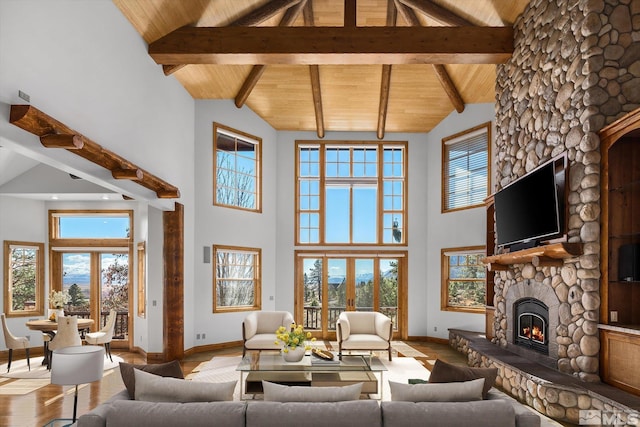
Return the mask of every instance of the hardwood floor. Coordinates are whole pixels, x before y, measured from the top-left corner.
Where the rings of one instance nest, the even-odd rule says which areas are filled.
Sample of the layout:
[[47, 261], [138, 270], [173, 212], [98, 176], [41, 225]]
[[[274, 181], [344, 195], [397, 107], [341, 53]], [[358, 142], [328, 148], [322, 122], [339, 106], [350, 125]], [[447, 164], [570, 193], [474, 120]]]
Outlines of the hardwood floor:
[[[24, 395], [1, 395], [0, 400], [0, 426], [23, 427], [36, 426], [41, 427], [54, 418], [72, 418], [74, 386], [59, 386], [50, 384]], [[80, 386], [78, 400], [78, 416], [89, 411], [110, 397], [124, 388], [118, 368], [106, 372], [101, 381]], [[407, 343], [429, 357], [417, 357], [429, 370], [437, 357], [452, 363], [466, 365], [466, 357], [452, 349], [448, 345], [430, 342], [419, 342], [413, 341]], [[242, 355], [241, 346], [222, 350], [202, 352], [186, 357], [181, 364], [185, 375], [189, 373], [202, 362], [210, 360], [214, 355]], [[138, 353], [113, 350], [113, 354], [130, 363], [146, 363]], [[15, 380], [8, 380], [0, 383], [1, 387]]]

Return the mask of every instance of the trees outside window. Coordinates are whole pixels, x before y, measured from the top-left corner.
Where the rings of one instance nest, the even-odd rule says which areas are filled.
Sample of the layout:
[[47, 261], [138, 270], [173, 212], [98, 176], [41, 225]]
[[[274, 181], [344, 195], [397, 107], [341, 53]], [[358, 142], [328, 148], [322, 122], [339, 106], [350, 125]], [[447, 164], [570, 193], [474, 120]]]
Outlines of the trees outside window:
[[7, 317], [44, 315], [44, 263], [43, 258], [44, 244], [40, 243], [8, 241], [4, 241], [4, 276], [5, 280], [4, 291], [4, 311]]
[[485, 250], [483, 246], [452, 248], [441, 249], [442, 267], [441, 309], [447, 311], [455, 311], [485, 313], [486, 300], [486, 270], [482, 260]]
[[214, 288], [213, 293], [214, 297], [213, 312], [221, 312], [251, 310], [261, 310], [261, 250], [253, 248], [230, 247], [226, 246], [213, 245], [214, 259]]

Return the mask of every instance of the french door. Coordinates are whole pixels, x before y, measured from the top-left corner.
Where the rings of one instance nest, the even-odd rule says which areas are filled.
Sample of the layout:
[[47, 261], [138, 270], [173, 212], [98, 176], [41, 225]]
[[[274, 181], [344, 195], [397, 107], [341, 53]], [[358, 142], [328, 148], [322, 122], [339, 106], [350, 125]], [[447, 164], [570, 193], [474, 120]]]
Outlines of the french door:
[[90, 318], [95, 320], [93, 330], [99, 330], [104, 324], [106, 317], [111, 309], [115, 309], [118, 313], [113, 340], [114, 347], [128, 347], [129, 336], [128, 329], [130, 267], [128, 250], [111, 248], [102, 250], [95, 248], [86, 251], [74, 248], [74, 250], [58, 249], [52, 252], [52, 272], [51, 277], [53, 288], [65, 290], [70, 294], [70, 301], [65, 307], [65, 312], [83, 318]]
[[342, 311], [378, 311], [390, 317], [393, 322], [394, 336], [403, 337], [403, 326], [406, 322], [406, 286], [405, 281], [406, 255], [395, 251], [391, 253], [352, 253], [348, 254], [327, 252], [322, 254], [301, 251], [296, 253], [296, 302], [295, 313], [296, 321], [302, 322], [306, 330], [311, 331], [316, 338], [327, 339], [335, 339], [336, 321]]

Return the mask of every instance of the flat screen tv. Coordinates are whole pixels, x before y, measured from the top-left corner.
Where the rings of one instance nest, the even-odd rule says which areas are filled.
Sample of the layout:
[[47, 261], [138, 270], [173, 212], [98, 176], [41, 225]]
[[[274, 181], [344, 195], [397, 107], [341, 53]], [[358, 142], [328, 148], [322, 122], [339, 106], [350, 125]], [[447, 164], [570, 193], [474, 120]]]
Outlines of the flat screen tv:
[[499, 247], [511, 247], [516, 245], [520, 248], [533, 247], [543, 240], [548, 240], [564, 235], [564, 208], [565, 158], [551, 160], [523, 176], [496, 193], [494, 197], [496, 240]]

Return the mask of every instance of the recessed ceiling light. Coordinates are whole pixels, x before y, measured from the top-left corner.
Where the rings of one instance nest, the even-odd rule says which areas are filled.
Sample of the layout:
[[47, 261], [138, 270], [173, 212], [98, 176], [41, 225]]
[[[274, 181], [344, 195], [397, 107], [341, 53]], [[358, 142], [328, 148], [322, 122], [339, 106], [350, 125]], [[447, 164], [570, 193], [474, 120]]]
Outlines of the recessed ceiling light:
[[107, 195], [102, 195], [102, 200], [109, 200], [109, 196]]
[[54, 200], [58, 200], [58, 196], [56, 195], [54, 195], [50, 197], [52, 198], [50, 199]]

